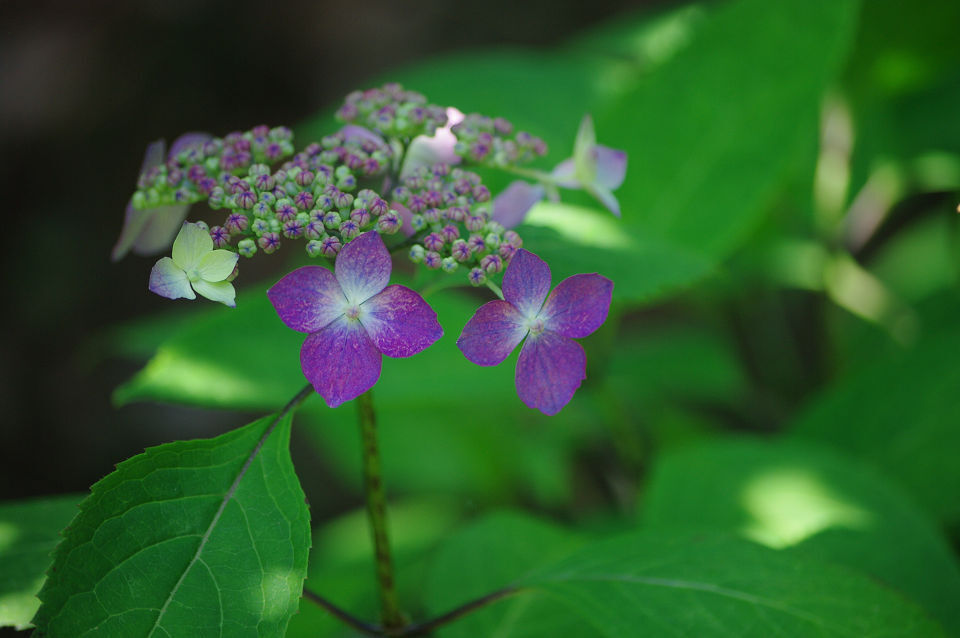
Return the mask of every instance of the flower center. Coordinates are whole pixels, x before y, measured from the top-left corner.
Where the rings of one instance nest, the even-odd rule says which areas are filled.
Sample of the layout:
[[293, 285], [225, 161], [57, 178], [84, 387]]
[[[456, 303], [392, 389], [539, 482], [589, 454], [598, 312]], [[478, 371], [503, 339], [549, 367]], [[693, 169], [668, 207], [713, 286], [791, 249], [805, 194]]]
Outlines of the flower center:
[[346, 308], [345, 313], [346, 317], [352, 320], [358, 320], [361, 314], [361, 310], [359, 304], [352, 304]]
[[544, 322], [540, 317], [536, 317], [531, 320], [528, 320], [528, 328], [532, 336], [536, 336], [543, 332], [545, 328]]
[[192, 268], [186, 273], [188, 279], [191, 283], [199, 281], [201, 278], [198, 268]]

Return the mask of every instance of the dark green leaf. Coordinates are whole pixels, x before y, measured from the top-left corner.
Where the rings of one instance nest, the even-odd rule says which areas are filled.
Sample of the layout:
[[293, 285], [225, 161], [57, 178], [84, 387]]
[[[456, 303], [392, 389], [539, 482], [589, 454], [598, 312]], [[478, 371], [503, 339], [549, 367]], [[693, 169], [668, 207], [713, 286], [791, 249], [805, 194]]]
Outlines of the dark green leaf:
[[56, 550], [54, 564], [39, 596], [43, 602], [36, 617], [37, 635], [70, 638], [95, 635], [124, 637], [283, 636], [290, 617], [296, 612], [307, 565], [310, 535], [308, 510], [289, 456], [290, 417], [270, 416], [213, 439], [178, 442], [155, 447], [118, 465], [117, 470], [96, 484]]
[[78, 512], [77, 505], [82, 498], [79, 494], [0, 504], [0, 627], [12, 626], [18, 629], [26, 628], [40, 604], [36, 596], [44, 580], [46, 572], [52, 561], [51, 555], [60, 538], [60, 532]]
[[943, 636], [942, 631], [912, 603], [857, 573], [725, 536], [662, 534], [643, 532], [588, 545], [559, 562], [521, 579], [520, 584], [551, 594], [609, 638], [661, 635], [737, 637], [802, 636], [846, 637]]
[[638, 236], [656, 235], [674, 244], [721, 258], [735, 248], [754, 227], [771, 198], [793, 168], [793, 160], [817, 134], [817, 117], [822, 96], [842, 63], [855, 26], [856, 1], [827, 2], [744, 0], [721, 7], [707, 20], [692, 43], [620, 99], [616, 107], [597, 119], [598, 136], [630, 154], [627, 180], [618, 193], [626, 222]]
[[954, 330], [924, 339], [911, 351], [872, 361], [870, 366], [831, 388], [815, 400], [793, 425], [792, 431], [796, 437], [825, 443], [852, 455], [866, 459], [900, 481], [916, 499], [942, 521], [952, 525], [960, 523], [960, 466], [957, 462], [956, 450], [960, 449], [960, 394], [956, 390], [960, 385], [960, 336]]
[[769, 546], [857, 568], [921, 603], [930, 613], [957, 634], [960, 629], [960, 571], [948, 544], [924, 513], [900, 489], [869, 468], [825, 450], [794, 443], [779, 443], [745, 439], [712, 442], [661, 456], [653, 472], [643, 501], [642, 520], [652, 528], [693, 528], [738, 533]]

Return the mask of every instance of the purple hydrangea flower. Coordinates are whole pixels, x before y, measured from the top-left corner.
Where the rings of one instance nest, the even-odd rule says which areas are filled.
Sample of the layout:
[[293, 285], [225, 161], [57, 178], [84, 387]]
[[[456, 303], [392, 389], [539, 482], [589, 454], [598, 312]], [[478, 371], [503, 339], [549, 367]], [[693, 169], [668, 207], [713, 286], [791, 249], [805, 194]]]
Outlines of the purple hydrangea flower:
[[619, 204], [612, 191], [618, 188], [624, 180], [626, 172], [627, 156], [626, 152], [596, 144], [596, 139], [592, 120], [589, 115], [585, 115], [579, 128], [574, 148], [574, 156], [557, 165], [552, 174], [556, 184], [566, 188], [583, 189], [599, 201], [618, 218], [621, 214]]
[[519, 396], [528, 407], [535, 408], [548, 415], [556, 414], [568, 403], [585, 377], [586, 357], [582, 346], [572, 339], [585, 337], [595, 331], [606, 319], [612, 295], [613, 282], [597, 274], [578, 274], [565, 279], [548, 296], [551, 280], [549, 265], [532, 253], [521, 249], [513, 257], [504, 275], [502, 288], [504, 300], [494, 300], [480, 307], [466, 325], [456, 344], [471, 362], [484, 366], [492, 366], [503, 362], [526, 336], [516, 367], [515, 385]]
[[[135, 209], [131, 198], [126, 209], [123, 227], [111, 255], [112, 261], [118, 261], [131, 251], [139, 255], [152, 255], [160, 253], [167, 249], [179, 231], [188, 213], [190, 204], [163, 206], [147, 209]], [[149, 144], [145, 152], [140, 175], [170, 159], [174, 159], [182, 151], [201, 148], [212, 137], [205, 133], [187, 133], [174, 140], [168, 155], [165, 150], [165, 142], [161, 140]]]
[[443, 333], [435, 312], [416, 292], [400, 285], [388, 285], [392, 267], [390, 255], [377, 232], [366, 232], [344, 245], [336, 260], [333, 272], [320, 266], [302, 267], [285, 276], [266, 292], [282, 321], [292, 329], [309, 334], [301, 349], [301, 364], [304, 374], [330, 407], [335, 407], [364, 393], [374, 385], [380, 376], [382, 354], [392, 357], [409, 357], [432, 345]]
[[545, 196], [545, 188], [538, 184], [531, 184], [521, 179], [513, 182], [493, 199], [493, 205], [492, 219], [508, 229], [518, 226], [523, 220], [531, 208]]

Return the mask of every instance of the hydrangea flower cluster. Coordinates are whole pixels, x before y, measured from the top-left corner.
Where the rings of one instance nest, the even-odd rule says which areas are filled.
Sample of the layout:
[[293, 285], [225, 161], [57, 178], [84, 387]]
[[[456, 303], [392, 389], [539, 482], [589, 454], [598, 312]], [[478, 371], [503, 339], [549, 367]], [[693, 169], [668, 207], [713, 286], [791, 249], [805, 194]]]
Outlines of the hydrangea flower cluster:
[[[597, 273], [566, 278], [548, 297], [550, 273], [548, 265], [526, 249], [517, 230], [527, 211], [545, 196], [558, 197], [558, 187], [584, 189], [619, 216], [619, 207], [611, 192], [625, 179], [626, 154], [597, 144], [589, 115], [581, 124], [572, 156], [549, 173], [519, 167], [546, 154], [544, 141], [515, 129], [511, 122], [427, 103], [425, 96], [390, 84], [350, 94], [337, 114], [344, 128], [296, 152], [289, 128], [263, 126], [217, 138], [199, 133], [178, 137], [167, 154], [161, 142], [150, 145], [114, 255], [158, 252], [167, 247], [179, 227], [172, 256], [159, 259], [150, 275], [150, 290], [170, 299], [205, 297], [233, 307], [238, 257], [275, 252], [286, 242], [304, 240], [307, 255], [333, 260], [333, 269], [309, 265], [285, 276], [267, 292], [284, 324], [308, 335], [300, 354], [304, 374], [332, 408], [365, 392], [379, 379], [381, 356], [409, 357], [432, 345], [443, 333], [433, 310], [416, 291], [389, 283], [392, 266], [390, 252], [406, 251], [411, 261], [439, 274], [466, 270], [465, 284], [488, 285], [500, 298], [481, 307], [465, 327], [457, 343], [467, 358], [480, 365], [496, 365], [523, 341], [516, 376], [518, 393], [525, 404], [552, 415], [567, 404], [585, 376], [585, 354], [575, 339], [590, 335], [606, 318], [614, 284]], [[495, 198], [471, 166], [493, 167], [534, 181], [517, 180]], [[201, 201], [226, 214], [220, 224], [183, 223], [191, 204]]]

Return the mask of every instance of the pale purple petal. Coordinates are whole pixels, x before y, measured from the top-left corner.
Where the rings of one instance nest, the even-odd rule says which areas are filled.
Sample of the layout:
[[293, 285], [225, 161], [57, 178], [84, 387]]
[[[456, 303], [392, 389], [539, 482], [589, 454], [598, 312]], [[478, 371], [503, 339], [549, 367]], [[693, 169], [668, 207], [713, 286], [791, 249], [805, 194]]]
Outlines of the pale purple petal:
[[323, 266], [306, 266], [289, 273], [267, 291], [267, 295], [284, 324], [295, 331], [311, 333], [321, 330], [344, 313], [347, 302], [333, 273]]
[[596, 183], [607, 189], [613, 190], [619, 187], [625, 179], [627, 164], [627, 152], [596, 144], [593, 151], [593, 155], [596, 161]]
[[528, 332], [523, 316], [508, 302], [500, 300], [493, 300], [481, 306], [465, 326], [457, 341], [457, 345], [469, 361], [482, 366], [492, 366], [500, 363], [507, 358]]
[[403, 222], [400, 229], [400, 233], [407, 237], [413, 236], [416, 232], [412, 224], [412, 212], [403, 205], [398, 202], [391, 202], [389, 206], [398, 213]]
[[461, 159], [454, 151], [457, 139], [451, 130], [453, 126], [461, 122], [464, 118], [464, 114], [454, 107], [448, 107], [446, 112], [447, 116], [447, 124], [443, 127], [437, 129], [432, 137], [422, 135], [415, 138], [408, 147], [401, 173], [401, 177], [408, 176], [421, 167], [431, 167], [436, 164], [443, 163], [452, 165], [460, 163]]
[[581, 188], [581, 184], [575, 175], [575, 162], [572, 157], [563, 161], [556, 166], [552, 172], [551, 175], [557, 185], [566, 188], [573, 189], [577, 189]]
[[195, 300], [196, 296], [191, 286], [185, 272], [177, 266], [170, 257], [162, 257], [154, 266], [149, 277], [149, 290], [161, 296], [171, 299], [186, 298]]
[[534, 185], [522, 180], [518, 180], [513, 182], [503, 191], [494, 198], [492, 219], [508, 229], [515, 227], [521, 223], [530, 209], [544, 197], [546, 190], [539, 184]]
[[329, 407], [333, 408], [362, 394], [371, 388], [379, 378], [381, 370], [381, 355], [360, 322], [344, 317], [339, 318], [305, 340], [300, 353], [302, 371], [314, 388], [325, 400]]
[[158, 166], [165, 161], [166, 151], [165, 153], [166, 145], [163, 139], [149, 143], [146, 149], [142, 163], [140, 174], [147, 172], [151, 168]]
[[186, 150], [199, 150], [208, 141], [213, 138], [210, 134], [202, 132], [190, 132], [180, 136], [173, 142], [169, 151], [168, 158], [173, 159], [182, 152]]
[[550, 331], [544, 331], [535, 337], [531, 335], [523, 345], [517, 363], [515, 382], [519, 397], [528, 407], [537, 409], [548, 415], [553, 415], [560, 411], [571, 399], [585, 377], [586, 357], [582, 346], [575, 341]]
[[571, 338], [579, 338], [586, 337], [600, 327], [607, 317], [612, 295], [613, 281], [597, 274], [576, 274], [562, 281], [549, 295], [540, 313], [540, 317], [544, 322], [546, 329]]
[[133, 243], [132, 252], [138, 255], [154, 255], [168, 250], [187, 216], [191, 205], [179, 205], [163, 206], [142, 211], [146, 213], [143, 225]]
[[142, 231], [147, 221], [148, 216], [151, 211], [145, 210], [139, 210], [133, 207], [132, 200], [128, 204], [125, 213], [124, 223], [119, 237], [112, 251], [111, 256], [112, 261], [117, 261], [121, 259], [128, 253]]
[[236, 307], [235, 298], [236, 294], [234, 286], [229, 282], [223, 281], [215, 282], [211, 282], [200, 279], [192, 283], [194, 290], [199, 294], [210, 300], [222, 303], [230, 307]]
[[340, 133], [344, 135], [345, 140], [361, 143], [368, 141], [372, 142], [382, 149], [389, 148], [384, 139], [378, 134], [371, 130], [361, 126], [351, 124], [347, 124], [340, 129]]
[[430, 346], [442, 336], [443, 330], [437, 320], [437, 313], [414, 291], [401, 285], [391, 285], [362, 304], [360, 318], [370, 337], [381, 352], [391, 357], [408, 357], [418, 353]]
[[384, 289], [389, 282], [392, 266], [391, 258], [379, 234], [369, 230], [353, 239], [343, 247], [335, 262], [335, 275], [348, 301], [355, 304], [360, 304]]
[[587, 192], [589, 193], [601, 203], [617, 217], [621, 217], [619, 202], [610, 190], [598, 184], [592, 184], [587, 186]]
[[520, 249], [512, 258], [504, 275], [502, 289], [505, 300], [513, 304], [524, 317], [533, 318], [540, 310], [550, 288], [551, 274], [549, 267], [545, 262], [534, 254], [524, 249]]

